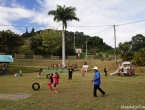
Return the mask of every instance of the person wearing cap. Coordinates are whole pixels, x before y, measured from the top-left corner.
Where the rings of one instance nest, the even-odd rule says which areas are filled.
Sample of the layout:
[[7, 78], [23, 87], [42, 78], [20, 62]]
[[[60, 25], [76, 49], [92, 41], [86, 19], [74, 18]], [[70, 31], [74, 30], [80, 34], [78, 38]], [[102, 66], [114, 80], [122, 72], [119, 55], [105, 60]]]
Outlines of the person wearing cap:
[[98, 70], [98, 67], [94, 66], [96, 67], [92, 68], [94, 71], [94, 79], [93, 77], [92, 81], [94, 85], [93, 92], [94, 97], [97, 97], [97, 89], [102, 93], [102, 97], [103, 95], [104, 97], [105, 93], [100, 87], [101, 82], [100, 73]]

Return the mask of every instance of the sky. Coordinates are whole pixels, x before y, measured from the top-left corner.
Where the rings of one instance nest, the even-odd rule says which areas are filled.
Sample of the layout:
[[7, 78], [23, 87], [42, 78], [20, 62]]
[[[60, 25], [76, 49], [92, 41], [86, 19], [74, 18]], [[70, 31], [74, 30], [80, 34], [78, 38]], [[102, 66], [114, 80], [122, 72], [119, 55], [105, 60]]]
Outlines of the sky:
[[67, 24], [67, 31], [76, 32], [76, 31], [81, 32], [82, 32], [86, 35], [93, 36], [98, 36], [103, 39], [103, 40], [106, 44], [110, 46], [115, 47], [114, 32], [114, 26], [115, 24], [116, 41], [116, 45], [118, 48], [118, 44], [131, 41], [132, 37], [138, 35], [136, 34], [141, 34], [145, 37], [145, 0], [0, 0], [0, 31], [5, 30], [10, 30], [18, 34], [22, 34], [22, 33], [26, 32], [26, 27], [30, 33], [30, 31], [31, 31], [34, 26], [35, 31], [47, 29], [56, 29], [61, 30], [62, 28], [62, 23], [60, 22], [54, 22], [53, 20], [53, 16], [47, 14], [51, 10], [55, 10], [57, 5], [59, 5], [69, 7], [71, 6], [76, 8], [76, 16], [80, 19], [79, 23], [78, 21], [68, 21]]

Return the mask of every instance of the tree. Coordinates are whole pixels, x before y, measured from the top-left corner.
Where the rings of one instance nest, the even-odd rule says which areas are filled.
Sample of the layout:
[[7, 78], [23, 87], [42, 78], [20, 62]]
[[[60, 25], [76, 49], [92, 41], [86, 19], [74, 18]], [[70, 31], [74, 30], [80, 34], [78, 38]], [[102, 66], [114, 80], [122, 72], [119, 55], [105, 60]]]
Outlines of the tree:
[[[39, 55], [52, 55], [61, 56], [62, 48], [61, 37], [62, 39], [61, 32], [61, 31], [49, 29], [42, 31], [34, 36], [32, 37], [31, 38], [30, 48], [34, 51], [34, 54]], [[66, 40], [67, 44], [66, 42], [66, 52], [67, 50], [66, 54], [69, 55], [75, 55], [75, 51], [71, 42], [71, 40], [72, 39], [68, 38]]]
[[56, 10], [52, 10], [48, 12], [48, 15], [53, 15], [54, 16], [53, 20], [57, 22], [62, 22], [62, 63], [65, 67], [66, 64], [65, 59], [65, 37], [64, 30], [67, 29], [67, 21], [71, 21], [74, 20], [79, 21], [79, 18], [76, 17], [76, 12], [75, 14], [76, 8], [74, 7], [65, 7], [65, 5], [63, 6], [57, 5], [57, 9]]
[[88, 50], [90, 50], [93, 55], [96, 56], [96, 52], [98, 51], [99, 52], [100, 51], [99, 48], [100, 47], [103, 45], [103, 40], [101, 38], [94, 36], [96, 37], [90, 37], [88, 41]]
[[45, 30], [41, 32], [40, 33], [35, 35], [36, 36], [31, 37], [31, 41], [30, 46], [31, 50], [33, 50], [36, 55], [54, 55], [58, 52], [56, 51], [59, 50], [61, 45], [61, 35], [59, 31], [55, 30]]
[[145, 66], [145, 48], [143, 48], [139, 49], [136, 53], [135, 51], [135, 54], [133, 58], [133, 63], [139, 66]]
[[145, 47], [145, 37], [143, 35], [139, 34], [137, 34], [137, 35], [132, 37], [132, 49], [134, 52], [137, 51], [143, 47]]
[[123, 61], [131, 61], [133, 57], [133, 54], [131, 50], [132, 50], [131, 45], [132, 45], [131, 42], [127, 42], [123, 43], [119, 43], [119, 48], [118, 48], [120, 56]]
[[13, 32], [9, 30], [5, 31], [1, 31], [0, 34], [1, 39], [0, 37], [1, 46], [0, 47], [1, 47], [1, 51], [10, 53], [14, 53], [17, 52], [19, 47], [23, 45], [24, 41], [20, 35], [16, 34]]

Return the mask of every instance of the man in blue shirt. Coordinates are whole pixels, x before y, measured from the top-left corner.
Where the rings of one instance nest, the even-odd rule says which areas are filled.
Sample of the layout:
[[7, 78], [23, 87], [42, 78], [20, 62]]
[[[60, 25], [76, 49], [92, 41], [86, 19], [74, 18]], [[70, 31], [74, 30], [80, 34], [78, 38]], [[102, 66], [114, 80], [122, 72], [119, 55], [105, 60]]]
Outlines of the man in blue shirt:
[[93, 69], [94, 71], [94, 77], [92, 81], [94, 85], [94, 88], [93, 93], [94, 97], [97, 97], [97, 89], [102, 93], [102, 97], [103, 95], [104, 97], [105, 93], [100, 87], [101, 82], [100, 73], [98, 70], [98, 67], [95, 66]]

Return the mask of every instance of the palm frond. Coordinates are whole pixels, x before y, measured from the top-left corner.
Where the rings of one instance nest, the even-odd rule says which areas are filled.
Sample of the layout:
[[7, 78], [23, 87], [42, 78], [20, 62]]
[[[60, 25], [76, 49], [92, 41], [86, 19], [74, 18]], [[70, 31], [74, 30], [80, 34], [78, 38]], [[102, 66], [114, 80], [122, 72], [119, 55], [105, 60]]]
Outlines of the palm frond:
[[54, 10], [52, 10], [48, 12], [48, 15], [55, 15], [56, 11]]
[[67, 21], [72, 21], [73, 20], [80, 21], [80, 19], [76, 17], [76, 12], [75, 14], [76, 8], [71, 6], [69, 7], [67, 7], [64, 5], [65, 6], [57, 5], [57, 9], [56, 10], [52, 10], [48, 12], [48, 15], [54, 15], [54, 19], [53, 17], [54, 21], [58, 22], [62, 21], [65, 28], [67, 28]]

